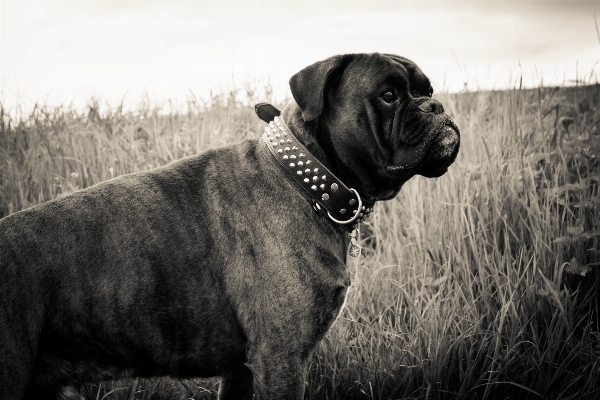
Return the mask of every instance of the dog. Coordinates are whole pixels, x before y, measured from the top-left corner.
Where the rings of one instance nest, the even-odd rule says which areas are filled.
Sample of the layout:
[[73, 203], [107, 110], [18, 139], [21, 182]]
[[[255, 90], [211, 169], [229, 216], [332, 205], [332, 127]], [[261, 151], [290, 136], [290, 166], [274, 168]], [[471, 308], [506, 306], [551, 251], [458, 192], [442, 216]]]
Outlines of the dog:
[[411, 176], [437, 177], [443, 175], [457, 156], [460, 139], [459, 128], [434, 98], [431, 83], [415, 63], [397, 55], [373, 53], [334, 56], [306, 67], [289, 79], [293, 99], [282, 112], [270, 107], [258, 113], [276, 117], [261, 138], [213, 149], [152, 170], [122, 176], [24, 210], [0, 219], [0, 399], [77, 399], [81, 384], [125, 377], [171, 376], [180, 378], [221, 376], [218, 399], [303, 399], [305, 373], [312, 351], [337, 317], [351, 282], [346, 264], [348, 247], [358, 247], [352, 232], [376, 201], [392, 199]]

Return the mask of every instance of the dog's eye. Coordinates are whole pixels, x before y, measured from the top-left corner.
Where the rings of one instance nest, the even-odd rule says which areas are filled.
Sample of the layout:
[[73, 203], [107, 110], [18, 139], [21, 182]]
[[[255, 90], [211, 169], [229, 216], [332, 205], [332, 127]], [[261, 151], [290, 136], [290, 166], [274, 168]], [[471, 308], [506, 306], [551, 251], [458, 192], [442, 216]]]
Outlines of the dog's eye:
[[433, 97], [432, 96], [434, 92], [432, 87], [430, 87], [429, 90], [429, 97]]
[[382, 100], [386, 102], [387, 103], [391, 103], [395, 101], [396, 99], [396, 95], [391, 91], [387, 91], [382, 95], [380, 96]]

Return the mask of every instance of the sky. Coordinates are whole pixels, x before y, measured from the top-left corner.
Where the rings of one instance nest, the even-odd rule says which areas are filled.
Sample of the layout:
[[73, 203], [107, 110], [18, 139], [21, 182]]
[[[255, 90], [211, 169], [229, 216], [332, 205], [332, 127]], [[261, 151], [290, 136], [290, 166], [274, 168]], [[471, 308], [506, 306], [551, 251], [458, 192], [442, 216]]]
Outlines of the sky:
[[270, 84], [276, 102], [290, 96], [288, 79], [303, 67], [336, 54], [364, 52], [395, 53], [414, 60], [430, 78], [436, 91], [488, 90], [514, 87], [522, 76], [524, 86], [573, 84], [575, 80], [594, 83], [600, 80], [600, 39], [595, 20], [600, 26], [600, 1], [353, 1], [239, 1], [235, 2], [181, 1], [71, 1], [17, 2], [1, 1], [0, 6], [0, 98], [6, 107], [26, 107], [36, 103], [85, 105], [92, 96], [108, 103], [137, 104], [143, 95], [157, 102], [169, 100], [182, 103], [193, 94], [206, 100], [210, 91], [259, 88], [258, 96], [266, 96], [263, 89]]

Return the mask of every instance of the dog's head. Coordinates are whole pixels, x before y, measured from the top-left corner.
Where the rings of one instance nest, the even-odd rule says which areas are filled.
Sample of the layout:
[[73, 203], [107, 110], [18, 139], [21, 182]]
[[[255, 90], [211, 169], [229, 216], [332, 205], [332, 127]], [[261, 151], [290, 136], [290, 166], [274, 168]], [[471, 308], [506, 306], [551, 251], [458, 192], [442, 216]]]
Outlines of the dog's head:
[[457, 156], [460, 139], [459, 129], [451, 117], [446, 114], [441, 103], [432, 98], [433, 90], [429, 80], [414, 62], [396, 55], [374, 53], [370, 54], [351, 54], [332, 57], [309, 66], [294, 75], [290, 81], [292, 94], [302, 113], [302, 118], [307, 126], [313, 126], [317, 141], [330, 160], [334, 173], [349, 186], [355, 188], [367, 199], [373, 201], [393, 198], [408, 179], [417, 174], [429, 177], [438, 177], [444, 174]]

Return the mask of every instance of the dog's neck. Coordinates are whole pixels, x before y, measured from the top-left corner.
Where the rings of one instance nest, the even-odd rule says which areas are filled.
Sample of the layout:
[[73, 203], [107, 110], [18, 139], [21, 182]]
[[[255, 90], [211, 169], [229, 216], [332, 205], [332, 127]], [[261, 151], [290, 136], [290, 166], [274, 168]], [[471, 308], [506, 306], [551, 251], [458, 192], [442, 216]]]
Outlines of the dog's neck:
[[332, 148], [332, 136], [325, 124], [319, 119], [307, 122], [302, 118], [302, 111], [296, 102], [291, 101], [283, 110], [280, 117], [282, 118], [293, 133], [317, 159], [331, 171], [342, 181], [359, 192], [364, 203], [371, 209], [377, 200], [366, 196], [365, 188], [369, 186], [364, 184], [357, 172], [349, 169], [346, 162], [350, 160], [340, 160], [330, 155], [335, 153]]
[[311, 203], [316, 210], [349, 232], [354, 230], [358, 224], [368, 216], [372, 210], [373, 203], [364, 203], [359, 193], [354, 189], [348, 187], [337, 177], [331, 171], [331, 162], [318, 142], [315, 128], [304, 122], [299, 109], [295, 104], [288, 105], [279, 119], [279, 111], [268, 105], [257, 105], [257, 114], [264, 120], [273, 119], [265, 129], [263, 139], [272, 156], [274, 161], [280, 165], [287, 179], [293, 182]]

